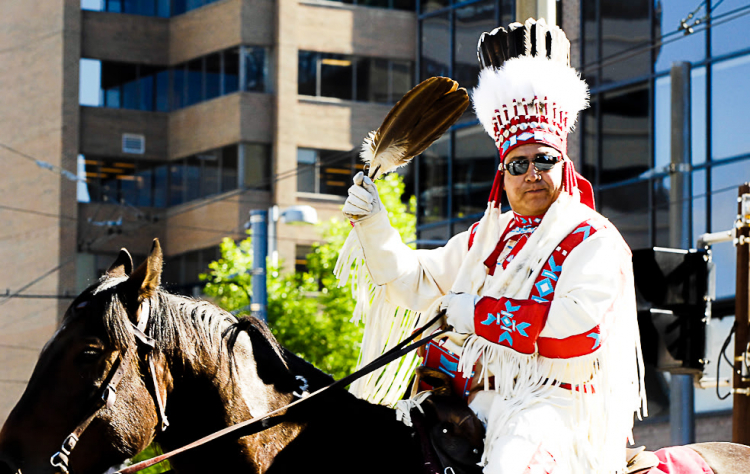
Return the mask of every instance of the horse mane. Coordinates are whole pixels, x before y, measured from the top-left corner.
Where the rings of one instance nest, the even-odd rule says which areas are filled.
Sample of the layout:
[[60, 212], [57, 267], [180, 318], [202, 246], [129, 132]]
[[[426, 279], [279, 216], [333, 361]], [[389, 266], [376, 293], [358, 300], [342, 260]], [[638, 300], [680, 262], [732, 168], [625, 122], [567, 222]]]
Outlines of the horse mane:
[[[191, 365], [203, 363], [207, 360], [220, 364], [226, 361], [231, 365], [230, 376], [234, 380], [238, 369], [234, 355], [236, 346], [241, 335], [246, 334], [250, 337], [258, 375], [265, 383], [275, 385], [280, 391], [289, 392], [298, 390], [301, 384], [295, 375], [302, 375], [316, 388], [330, 383], [333, 379], [280, 345], [266, 324], [253, 316], [246, 316], [239, 319], [212, 303], [170, 293], [159, 287], [150, 298], [149, 324], [145, 332], [157, 342], [155, 349], [172, 360]], [[123, 353], [136, 350], [137, 344], [130, 328], [129, 315], [135, 312], [136, 302], [127, 300], [127, 291], [122, 291], [128, 281], [127, 277], [121, 278], [109, 278], [105, 275], [72, 304], [74, 308], [88, 294], [101, 296], [104, 301], [102, 319], [110, 344]]]

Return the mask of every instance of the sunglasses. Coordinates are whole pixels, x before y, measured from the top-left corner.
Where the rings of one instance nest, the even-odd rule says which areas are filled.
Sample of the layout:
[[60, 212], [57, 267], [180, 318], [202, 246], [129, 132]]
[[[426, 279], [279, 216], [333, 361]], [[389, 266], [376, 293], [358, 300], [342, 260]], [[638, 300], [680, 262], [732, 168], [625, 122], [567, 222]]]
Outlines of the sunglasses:
[[[551, 170], [561, 159], [560, 157], [551, 155], [537, 155], [533, 160], [534, 167], [537, 172], [545, 172]], [[528, 159], [514, 160], [507, 164], [501, 164], [501, 169], [507, 170], [510, 175], [515, 176], [524, 175], [528, 171], [530, 163]]]

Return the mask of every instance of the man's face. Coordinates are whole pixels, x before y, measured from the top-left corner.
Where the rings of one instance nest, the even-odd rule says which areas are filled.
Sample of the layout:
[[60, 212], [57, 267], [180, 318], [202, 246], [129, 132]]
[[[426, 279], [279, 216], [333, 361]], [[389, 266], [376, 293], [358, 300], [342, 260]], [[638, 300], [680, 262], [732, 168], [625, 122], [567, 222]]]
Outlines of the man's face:
[[[540, 144], [526, 144], [514, 149], [505, 157], [504, 164], [506, 168], [504, 172], [504, 187], [511, 207], [516, 213], [527, 216], [531, 216], [544, 214], [547, 210], [558, 197], [562, 188], [562, 171], [563, 165], [559, 161], [550, 171], [537, 171], [533, 164], [535, 158], [542, 155], [561, 157], [560, 152], [548, 146]], [[507, 165], [516, 160], [528, 160], [530, 164], [526, 173], [516, 176], [512, 176], [507, 169]]]

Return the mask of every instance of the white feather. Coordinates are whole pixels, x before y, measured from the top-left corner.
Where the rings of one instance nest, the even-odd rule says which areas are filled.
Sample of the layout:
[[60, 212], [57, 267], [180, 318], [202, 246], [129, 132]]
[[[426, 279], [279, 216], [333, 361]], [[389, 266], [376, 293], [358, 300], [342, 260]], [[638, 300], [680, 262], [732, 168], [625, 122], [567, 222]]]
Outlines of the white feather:
[[364, 140], [361, 148], [360, 157], [364, 162], [369, 164], [370, 169], [374, 170], [379, 167], [377, 174], [373, 179], [383, 175], [401, 166], [408, 164], [404, 159], [406, 155], [406, 146], [398, 143], [393, 143], [384, 150], [375, 153], [375, 136], [376, 132], [372, 130]]
[[575, 70], [563, 64], [544, 58], [523, 56], [506, 61], [500, 69], [485, 68], [481, 71], [478, 85], [472, 92], [472, 99], [477, 116], [490, 136], [494, 136], [493, 121], [497, 110], [501, 110], [503, 106], [512, 104], [513, 100], [531, 101], [536, 96], [542, 101], [546, 96], [550, 105], [554, 103], [568, 114], [568, 132], [572, 129], [579, 112], [588, 106], [589, 93], [587, 85]]

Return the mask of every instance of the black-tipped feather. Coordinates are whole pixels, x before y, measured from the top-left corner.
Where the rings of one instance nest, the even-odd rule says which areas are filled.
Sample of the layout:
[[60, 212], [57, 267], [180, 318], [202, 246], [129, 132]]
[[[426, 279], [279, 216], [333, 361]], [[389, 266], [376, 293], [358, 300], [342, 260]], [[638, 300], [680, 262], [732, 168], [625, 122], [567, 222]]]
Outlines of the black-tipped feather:
[[513, 58], [525, 55], [526, 51], [526, 30], [524, 26], [519, 24], [516, 28], [512, 29], [509, 33], [508, 39], [509, 47], [509, 57]]
[[478, 59], [480, 64], [480, 68], [500, 68], [505, 61], [509, 59], [508, 40], [508, 33], [503, 27], [498, 27], [489, 33], [485, 32], [480, 37], [477, 50]]
[[546, 51], [547, 53], [546, 55], [548, 59], [552, 59], [552, 36], [551, 32], [547, 29], [545, 36]]
[[537, 24], [532, 22], [530, 29], [530, 35], [531, 45], [530, 56], [535, 56], [538, 54], [537, 39]]

